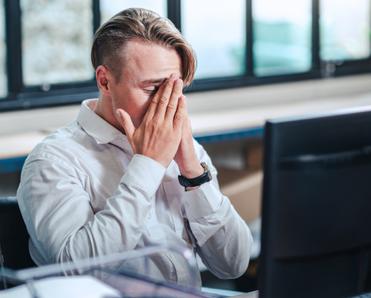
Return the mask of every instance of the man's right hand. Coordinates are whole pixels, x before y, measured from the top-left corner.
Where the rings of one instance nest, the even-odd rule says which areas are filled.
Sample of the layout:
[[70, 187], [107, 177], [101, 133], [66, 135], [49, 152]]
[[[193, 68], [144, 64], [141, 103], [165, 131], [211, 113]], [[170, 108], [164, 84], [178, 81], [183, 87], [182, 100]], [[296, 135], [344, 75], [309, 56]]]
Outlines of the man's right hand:
[[124, 129], [129, 142], [133, 150], [134, 154], [141, 154], [151, 158], [159, 162], [166, 168], [173, 159], [178, 149], [182, 135], [182, 127], [183, 123], [186, 119], [186, 105], [182, 96], [183, 83], [181, 79], [175, 79], [172, 75], [165, 83], [161, 85], [158, 91], [153, 97], [148, 109], [139, 127], [135, 128], [129, 114], [122, 109], [117, 109], [117, 119]]

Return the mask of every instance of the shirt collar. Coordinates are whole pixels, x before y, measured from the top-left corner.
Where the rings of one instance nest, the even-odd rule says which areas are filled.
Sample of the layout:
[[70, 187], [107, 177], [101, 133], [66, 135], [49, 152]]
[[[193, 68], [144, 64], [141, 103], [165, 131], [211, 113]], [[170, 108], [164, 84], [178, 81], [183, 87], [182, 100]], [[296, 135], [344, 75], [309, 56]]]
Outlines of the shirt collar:
[[131, 147], [126, 136], [113, 126], [94, 112], [94, 108], [97, 103], [98, 99], [87, 99], [82, 102], [79, 113], [77, 119], [78, 123], [86, 133], [92, 137], [98, 144], [106, 144], [111, 143], [121, 148], [131, 152]]

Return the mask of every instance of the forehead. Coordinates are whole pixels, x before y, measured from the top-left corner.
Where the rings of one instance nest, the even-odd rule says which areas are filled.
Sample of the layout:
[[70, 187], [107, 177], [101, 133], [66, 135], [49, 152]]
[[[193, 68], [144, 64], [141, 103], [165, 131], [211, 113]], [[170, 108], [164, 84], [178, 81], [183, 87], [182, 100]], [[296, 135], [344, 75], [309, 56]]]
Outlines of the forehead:
[[165, 78], [169, 77], [172, 73], [176, 73], [181, 78], [181, 60], [175, 49], [170, 48], [150, 42], [138, 40], [130, 40], [122, 50], [123, 60], [122, 66], [123, 68], [123, 74], [125, 78], [134, 81], [139, 81]]

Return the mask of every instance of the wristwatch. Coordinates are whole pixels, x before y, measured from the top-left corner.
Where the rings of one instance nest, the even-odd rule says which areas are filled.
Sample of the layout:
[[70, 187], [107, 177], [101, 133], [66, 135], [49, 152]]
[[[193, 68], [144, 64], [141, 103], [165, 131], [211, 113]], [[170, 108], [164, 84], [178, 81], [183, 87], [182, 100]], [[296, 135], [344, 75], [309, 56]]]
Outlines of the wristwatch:
[[179, 183], [183, 186], [184, 186], [186, 191], [191, 187], [196, 187], [201, 185], [212, 180], [212, 177], [208, 167], [206, 163], [205, 162], [201, 162], [200, 164], [203, 168], [204, 169], [204, 173], [197, 177], [193, 178], [186, 178], [185, 176], [181, 175], [178, 176]]

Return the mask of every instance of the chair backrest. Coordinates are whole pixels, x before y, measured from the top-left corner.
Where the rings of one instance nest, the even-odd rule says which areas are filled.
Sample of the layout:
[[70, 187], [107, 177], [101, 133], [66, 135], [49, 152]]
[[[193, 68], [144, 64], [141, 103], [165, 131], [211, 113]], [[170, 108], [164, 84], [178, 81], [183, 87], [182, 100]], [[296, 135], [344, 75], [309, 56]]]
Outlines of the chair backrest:
[[28, 244], [29, 236], [25, 225], [19, 209], [17, 201], [15, 197], [0, 197], [0, 247], [4, 266], [13, 269], [21, 269], [36, 266], [29, 255]]

